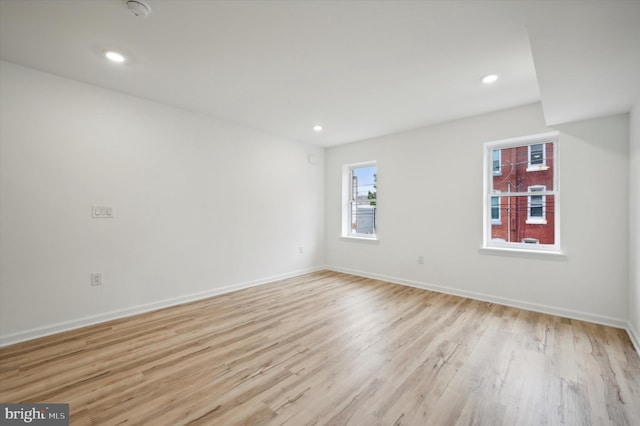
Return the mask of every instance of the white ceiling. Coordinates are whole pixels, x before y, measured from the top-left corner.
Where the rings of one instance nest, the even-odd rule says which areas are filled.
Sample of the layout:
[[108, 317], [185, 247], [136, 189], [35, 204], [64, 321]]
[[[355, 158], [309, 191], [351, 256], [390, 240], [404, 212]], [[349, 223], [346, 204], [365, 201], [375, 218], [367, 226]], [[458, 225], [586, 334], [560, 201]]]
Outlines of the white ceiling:
[[538, 4], [527, 9], [528, 29], [547, 124], [551, 125], [626, 112], [640, 99], [640, 0], [627, 1], [569, 2], [550, 2], [542, 6]]
[[[552, 124], [627, 111], [640, 96], [640, 1], [555, 2], [499, 1], [266, 1], [148, 0], [153, 12], [146, 18], [131, 16], [123, 0], [0, 0], [0, 59], [246, 125], [280, 136], [324, 146], [345, 143], [542, 100], [546, 120]], [[124, 65], [109, 64], [103, 56], [104, 49], [120, 49], [129, 59]], [[490, 72], [501, 76], [492, 86], [484, 86], [479, 79]], [[322, 133], [313, 133], [312, 126], [318, 123], [326, 127]]]

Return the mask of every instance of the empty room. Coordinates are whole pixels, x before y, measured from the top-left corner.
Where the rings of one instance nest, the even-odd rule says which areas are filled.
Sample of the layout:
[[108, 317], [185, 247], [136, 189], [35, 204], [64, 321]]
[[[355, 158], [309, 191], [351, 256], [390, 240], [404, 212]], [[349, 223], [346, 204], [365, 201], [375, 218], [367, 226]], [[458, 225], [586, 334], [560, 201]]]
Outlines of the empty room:
[[0, 0], [0, 425], [415, 425], [640, 425], [640, 1], [606, 1], [54, 0]]

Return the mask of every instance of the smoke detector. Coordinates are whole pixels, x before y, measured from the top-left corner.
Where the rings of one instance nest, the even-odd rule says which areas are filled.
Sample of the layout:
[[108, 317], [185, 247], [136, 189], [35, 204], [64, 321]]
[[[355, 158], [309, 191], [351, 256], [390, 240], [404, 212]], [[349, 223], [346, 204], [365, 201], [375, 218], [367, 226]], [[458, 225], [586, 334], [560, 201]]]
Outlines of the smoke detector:
[[151, 12], [151, 7], [143, 0], [126, 0], [127, 7], [132, 14], [138, 17], [147, 17]]

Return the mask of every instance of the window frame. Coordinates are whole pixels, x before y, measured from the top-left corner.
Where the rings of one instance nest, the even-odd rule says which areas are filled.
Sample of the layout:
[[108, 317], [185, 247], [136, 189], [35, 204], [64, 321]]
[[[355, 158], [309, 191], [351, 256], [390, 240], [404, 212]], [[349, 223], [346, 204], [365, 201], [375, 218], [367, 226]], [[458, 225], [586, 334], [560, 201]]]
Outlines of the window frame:
[[342, 170], [342, 226], [341, 237], [343, 238], [378, 241], [378, 226], [379, 222], [378, 207], [379, 201], [377, 187], [376, 190], [376, 196], [374, 232], [373, 234], [364, 234], [355, 232], [351, 232], [352, 218], [352, 204], [354, 201], [352, 198], [352, 171], [355, 169], [371, 167], [376, 167], [376, 176], [379, 172], [377, 161], [373, 160], [369, 161], [347, 164], [343, 165]]
[[[555, 131], [526, 136], [485, 142], [483, 148], [483, 238], [482, 249], [493, 251], [558, 254], [562, 254], [561, 243], [561, 207], [559, 141], [559, 132]], [[491, 198], [497, 196], [493, 188], [493, 150], [528, 146], [528, 166], [530, 166], [530, 145], [543, 144], [543, 165], [532, 165], [538, 170], [548, 170], [546, 152], [548, 143], [553, 143], [553, 190], [539, 191], [543, 197], [543, 214], [546, 222], [547, 215], [546, 202], [548, 196], [554, 196], [554, 208], [552, 213], [554, 217], [554, 244], [532, 244], [520, 242], [506, 242], [491, 239], [492, 231], [492, 224], [491, 213], [492, 209]], [[508, 196], [527, 196], [527, 218], [530, 214], [530, 195], [526, 192], [514, 192]], [[504, 192], [499, 195], [504, 198]], [[544, 222], [534, 222], [542, 224]]]

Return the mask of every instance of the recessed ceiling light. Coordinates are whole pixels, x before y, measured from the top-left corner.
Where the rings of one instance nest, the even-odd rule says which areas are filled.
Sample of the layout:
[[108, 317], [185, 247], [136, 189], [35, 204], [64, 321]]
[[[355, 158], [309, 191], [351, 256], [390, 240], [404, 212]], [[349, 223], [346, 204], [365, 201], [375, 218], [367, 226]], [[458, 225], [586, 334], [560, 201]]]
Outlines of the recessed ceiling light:
[[320, 125], [316, 125], [312, 127], [315, 132], [321, 132], [323, 129], [324, 128]]
[[489, 84], [493, 83], [498, 80], [498, 75], [494, 74], [491, 74], [484, 77], [483, 76], [482, 82], [485, 84]]
[[115, 51], [105, 51], [105, 56], [110, 60], [117, 63], [122, 63], [125, 61], [125, 57], [120, 53]]

